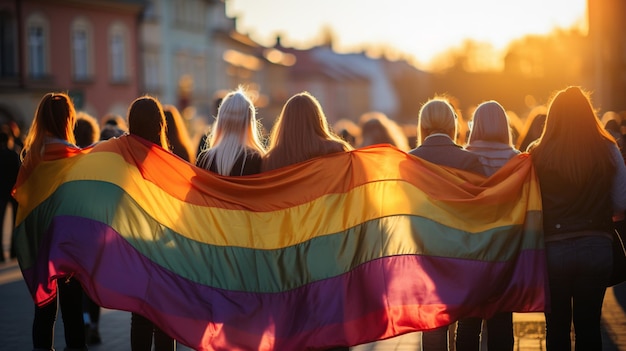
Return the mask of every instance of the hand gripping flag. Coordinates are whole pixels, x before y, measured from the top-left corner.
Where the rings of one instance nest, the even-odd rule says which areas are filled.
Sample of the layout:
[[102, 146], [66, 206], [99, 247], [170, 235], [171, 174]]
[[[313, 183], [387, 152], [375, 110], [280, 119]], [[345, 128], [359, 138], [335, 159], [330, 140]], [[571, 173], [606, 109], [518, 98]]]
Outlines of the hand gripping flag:
[[327, 156], [255, 176], [223, 177], [198, 168], [162, 149], [133, 136], [124, 136], [72, 155], [63, 154], [23, 168], [14, 193], [20, 205], [14, 238], [23, 275], [36, 304], [45, 304], [56, 296], [56, 277], [73, 274], [96, 303], [104, 307], [141, 313], [183, 344], [198, 350], [303, 350], [355, 345], [446, 325], [464, 316], [489, 317], [498, 311], [537, 312], [545, 309], [546, 269], [539, 186], [528, 154], [518, 155], [490, 178], [434, 165], [389, 146], [375, 146]]

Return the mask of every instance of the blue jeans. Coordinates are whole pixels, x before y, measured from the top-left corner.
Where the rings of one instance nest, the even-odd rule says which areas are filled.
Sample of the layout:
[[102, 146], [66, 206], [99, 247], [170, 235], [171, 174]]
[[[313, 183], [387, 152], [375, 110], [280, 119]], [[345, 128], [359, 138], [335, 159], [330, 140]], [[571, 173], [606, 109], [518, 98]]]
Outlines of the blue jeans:
[[[512, 318], [512, 312], [501, 312], [496, 314], [491, 318], [486, 320], [487, 338], [487, 350], [506, 351], [513, 351], [514, 347], [514, 340]], [[458, 321], [456, 337], [456, 351], [476, 351], [480, 350], [481, 338], [485, 337], [485, 334], [481, 332], [483, 320], [480, 318], [463, 318]]]
[[610, 238], [598, 235], [591, 235], [570, 239], [550, 242], [546, 242], [547, 261], [550, 295], [550, 308], [545, 312], [546, 322], [546, 343], [548, 351], [571, 351], [570, 333], [572, 320], [574, 325], [576, 351], [595, 350], [602, 350], [601, 325], [601, 312], [606, 288], [612, 267], [612, 244]]

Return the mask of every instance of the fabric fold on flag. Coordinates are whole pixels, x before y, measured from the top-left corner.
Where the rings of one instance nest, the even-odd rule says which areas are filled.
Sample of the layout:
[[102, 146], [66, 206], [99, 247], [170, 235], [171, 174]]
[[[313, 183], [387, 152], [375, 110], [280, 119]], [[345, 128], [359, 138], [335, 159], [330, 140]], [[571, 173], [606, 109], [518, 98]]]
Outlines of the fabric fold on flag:
[[366, 343], [410, 332], [437, 328], [467, 316], [488, 317], [499, 311], [536, 312], [545, 310], [546, 269], [539, 186], [528, 154], [519, 155], [489, 178], [434, 165], [389, 146], [376, 146], [330, 155], [262, 174], [242, 177], [223, 177], [196, 167], [160, 148], [132, 135], [100, 143], [71, 157], [52, 157], [22, 170], [14, 193], [20, 205], [14, 237], [24, 278], [36, 304], [45, 304], [56, 296], [55, 277], [73, 274], [96, 303], [104, 307], [141, 313], [183, 344], [198, 350], [305, 350]]

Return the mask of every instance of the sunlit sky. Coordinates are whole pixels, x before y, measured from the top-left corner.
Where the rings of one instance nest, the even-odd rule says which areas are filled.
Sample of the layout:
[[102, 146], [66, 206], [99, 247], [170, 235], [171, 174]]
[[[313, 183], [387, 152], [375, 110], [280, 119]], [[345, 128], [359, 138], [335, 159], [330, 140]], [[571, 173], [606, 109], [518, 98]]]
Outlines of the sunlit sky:
[[528, 34], [546, 34], [557, 28], [569, 28], [575, 25], [586, 30], [586, 0], [438, 0], [434, 1], [412, 0], [227, 0], [227, 16], [237, 17], [237, 28], [240, 32], [249, 34], [254, 40], [266, 46], [273, 46], [277, 35], [281, 35], [283, 46], [306, 48], [319, 43], [320, 34], [326, 29], [331, 29], [334, 34], [336, 49], [341, 52], [359, 51], [366, 45], [387, 45], [414, 57], [418, 66], [428, 67], [436, 56], [452, 47], [458, 47], [465, 39], [470, 38], [476, 41], [490, 43], [497, 50], [503, 50], [510, 41]]

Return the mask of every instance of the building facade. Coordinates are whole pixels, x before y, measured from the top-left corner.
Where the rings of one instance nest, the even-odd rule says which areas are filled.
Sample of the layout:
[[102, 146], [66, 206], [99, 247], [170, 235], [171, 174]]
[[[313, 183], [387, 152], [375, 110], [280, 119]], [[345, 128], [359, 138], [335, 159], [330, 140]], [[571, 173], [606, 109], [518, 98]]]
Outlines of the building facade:
[[137, 63], [137, 18], [143, 7], [141, 1], [69, 0], [24, 0], [18, 1], [0, 0], [1, 53], [0, 72], [0, 119], [2, 123], [10, 120], [16, 122], [23, 129], [29, 125], [39, 100], [45, 93], [53, 91], [66, 92], [72, 97], [77, 109], [82, 110], [98, 118], [110, 112], [124, 115], [129, 104], [138, 94]]
[[604, 111], [626, 111], [626, 0], [587, 0], [588, 14], [589, 40], [591, 49], [589, 53], [589, 59], [591, 70], [591, 84], [595, 104]]

